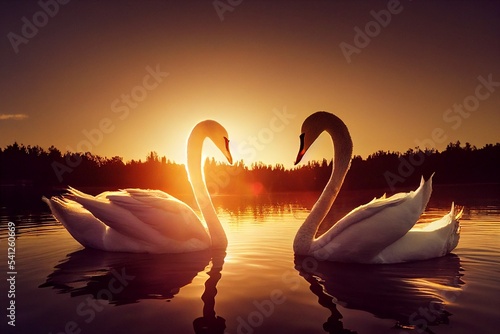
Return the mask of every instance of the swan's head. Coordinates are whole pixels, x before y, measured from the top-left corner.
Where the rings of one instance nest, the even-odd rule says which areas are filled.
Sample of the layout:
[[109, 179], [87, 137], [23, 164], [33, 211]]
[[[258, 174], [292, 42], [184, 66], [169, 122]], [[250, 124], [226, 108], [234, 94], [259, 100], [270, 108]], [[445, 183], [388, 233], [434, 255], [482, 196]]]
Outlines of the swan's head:
[[307, 151], [325, 129], [325, 122], [331, 114], [321, 111], [314, 113], [305, 119], [302, 125], [300, 139], [300, 146], [298, 154], [295, 163], [296, 166], [301, 160]]
[[207, 136], [216, 146], [224, 155], [231, 165], [233, 161], [229, 146], [229, 137], [226, 129], [222, 125], [215, 121], [211, 120], [203, 121], [204, 126], [206, 126]]
[[299, 163], [309, 148], [316, 140], [320, 136], [322, 132], [327, 131], [332, 137], [332, 139], [336, 145], [335, 148], [336, 156], [348, 159], [350, 159], [352, 152], [352, 141], [347, 127], [343, 121], [333, 114], [323, 111], [319, 111], [312, 114], [304, 120], [301, 131], [300, 140], [300, 148], [296, 159], [295, 164]]

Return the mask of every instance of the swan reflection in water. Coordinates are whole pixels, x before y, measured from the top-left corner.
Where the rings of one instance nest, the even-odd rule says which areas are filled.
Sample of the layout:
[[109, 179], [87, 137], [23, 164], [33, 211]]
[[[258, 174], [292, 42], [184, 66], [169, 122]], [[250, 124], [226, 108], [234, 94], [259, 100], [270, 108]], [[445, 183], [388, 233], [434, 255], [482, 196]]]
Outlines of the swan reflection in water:
[[431, 333], [429, 326], [441, 324], [448, 324], [450, 313], [443, 308], [446, 301], [453, 302], [460, 294], [464, 283], [461, 279], [460, 259], [457, 255], [450, 254], [443, 257], [422, 261], [385, 265], [370, 265], [321, 261], [305, 256], [296, 256], [295, 261], [295, 267], [301, 276], [307, 280], [313, 293], [318, 296], [318, 303], [331, 311], [331, 315], [323, 326], [324, 330], [329, 333], [357, 333], [343, 327], [342, 315], [337, 309], [337, 305], [350, 309], [366, 311], [381, 319], [392, 319], [396, 321], [396, 327], [406, 329], [414, 329]]
[[216, 316], [215, 309], [215, 297], [217, 293], [217, 289], [216, 286], [221, 277], [221, 273], [225, 258], [226, 252], [222, 250], [212, 250], [212, 266], [209, 272], [207, 273], [209, 277], [205, 283], [205, 289], [201, 298], [204, 304], [203, 311], [203, 316], [194, 320], [193, 325], [196, 334], [223, 334], [226, 327], [225, 324], [225, 319], [219, 316]]
[[226, 254], [225, 251], [208, 250], [204, 251], [178, 254], [137, 254], [99, 251], [87, 248], [68, 254], [66, 260], [56, 266], [54, 272], [48, 276], [46, 282], [38, 287], [42, 288], [51, 287], [62, 293], [68, 293], [72, 296], [90, 295], [97, 300], [106, 300], [109, 304], [120, 305], [136, 303], [143, 299], [150, 299], [171, 300], [179, 292], [181, 288], [191, 283], [195, 276], [212, 262], [205, 285], [205, 290], [201, 298], [204, 302], [203, 316], [194, 320], [193, 324], [195, 333], [223, 333], [225, 328], [225, 319], [215, 315], [215, 297], [217, 293], [216, 285], [221, 277], [221, 272]]

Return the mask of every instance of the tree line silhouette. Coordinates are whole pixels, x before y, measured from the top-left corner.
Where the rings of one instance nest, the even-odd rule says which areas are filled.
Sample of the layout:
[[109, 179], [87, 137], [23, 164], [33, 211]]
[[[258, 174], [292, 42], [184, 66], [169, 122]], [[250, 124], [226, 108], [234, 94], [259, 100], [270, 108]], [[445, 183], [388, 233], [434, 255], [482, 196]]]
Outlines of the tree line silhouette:
[[[38, 189], [44, 192], [57, 192], [69, 185], [76, 187], [97, 188], [106, 187], [110, 189], [133, 187], [159, 189], [175, 194], [191, 193], [191, 190], [184, 165], [170, 161], [164, 156], [160, 158], [156, 152], [150, 152], [144, 160], [123, 162], [123, 158], [116, 156], [110, 158], [98, 156], [89, 152], [83, 153], [68, 152], [63, 153], [53, 146], [46, 150], [38, 146], [26, 146], [15, 143], [0, 150], [0, 160], [1, 172], [0, 181], [2, 193], [11, 195], [28, 190]], [[364, 159], [359, 156], [354, 156], [344, 184], [344, 189], [363, 189], [382, 188], [392, 191], [398, 188], [412, 188], [419, 184], [422, 174], [426, 179], [434, 172], [434, 184], [500, 183], [500, 176], [498, 169], [500, 158], [500, 143], [489, 144], [479, 149], [467, 143], [463, 146], [458, 141], [449, 145], [442, 152], [432, 149], [410, 149], [404, 153], [379, 151]], [[256, 195], [273, 192], [312, 191], [322, 190], [330, 175], [333, 165], [331, 160], [313, 161], [288, 169], [281, 164], [271, 165], [260, 163], [252, 163], [249, 167], [242, 161], [238, 161], [232, 165], [217, 162], [212, 158], [205, 161], [205, 175], [209, 192], [217, 194], [241, 194]]]

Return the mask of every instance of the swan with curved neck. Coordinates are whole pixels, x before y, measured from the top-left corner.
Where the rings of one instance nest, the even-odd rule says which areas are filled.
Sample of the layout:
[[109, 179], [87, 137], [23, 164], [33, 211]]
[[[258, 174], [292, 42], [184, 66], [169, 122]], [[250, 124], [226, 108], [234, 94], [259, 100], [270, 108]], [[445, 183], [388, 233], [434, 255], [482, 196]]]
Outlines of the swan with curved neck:
[[332, 138], [334, 149], [333, 169], [329, 180], [322, 193], [296, 235], [293, 246], [295, 253], [299, 255], [311, 255], [321, 260], [364, 263], [395, 263], [426, 259], [442, 256], [452, 251], [459, 242], [459, 220], [463, 210], [456, 210], [453, 204], [450, 213], [424, 227], [415, 225], [428, 203], [432, 190], [432, 177], [426, 181], [422, 180], [417, 190], [406, 193], [399, 193], [387, 198], [383, 196], [353, 210], [337, 222], [327, 231], [317, 238], [315, 237], [320, 224], [324, 221], [340, 190], [350, 166], [353, 148], [352, 142], [348, 129], [342, 120], [333, 114], [321, 111], [310, 115], [302, 125], [301, 143], [295, 164], [299, 163], [304, 155], [320, 134], [326, 131]]
[[180, 253], [203, 250], [208, 248], [225, 249], [227, 245], [227, 239], [223, 228], [217, 216], [207, 189], [202, 168], [202, 149], [204, 140], [209, 138], [224, 155], [231, 165], [232, 161], [227, 131], [218, 122], [207, 120], [199, 123], [194, 127], [188, 139], [187, 148], [188, 152], [187, 171], [196, 201], [206, 222], [207, 230], [193, 210], [186, 204], [166, 193], [159, 190], [129, 189], [105, 192], [96, 196], [89, 195], [70, 187], [68, 194], [61, 197], [43, 198], [58, 221], [62, 223], [73, 237], [84, 246], [109, 251], [158, 253]]

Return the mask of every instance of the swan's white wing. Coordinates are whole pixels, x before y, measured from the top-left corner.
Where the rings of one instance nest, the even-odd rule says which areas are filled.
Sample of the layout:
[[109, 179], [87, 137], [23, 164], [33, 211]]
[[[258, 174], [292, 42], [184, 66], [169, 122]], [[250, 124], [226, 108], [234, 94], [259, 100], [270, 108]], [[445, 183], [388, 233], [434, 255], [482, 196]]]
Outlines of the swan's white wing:
[[[186, 224], [179, 223], [179, 214], [174, 214], [175, 208], [164, 210], [145, 204], [148, 200], [138, 201], [125, 191], [106, 192], [94, 197], [79, 191], [73, 188], [69, 188], [70, 193], [61, 199], [53, 198], [49, 201], [51, 209], [58, 220], [65, 226], [75, 239], [85, 246], [110, 251], [161, 253], [178, 253], [202, 250], [210, 247], [210, 238], [192, 210], [192, 216], [198, 225], [197, 231], [203, 231], [197, 234], [191, 230], [186, 235]], [[156, 229], [164, 222], [155, 218], [169, 216], [174, 217], [163, 231], [171, 229], [171, 233], [161, 233]], [[156, 197], [171, 199], [170, 195], [153, 191]], [[150, 225], [138, 218], [141, 212], [143, 216], [149, 216]], [[120, 205], [108, 198], [119, 198]], [[183, 203], [175, 200], [179, 212], [179, 203]], [[133, 208], [134, 213], [126, 208]], [[143, 198], [148, 198], [143, 194]]]
[[104, 245], [103, 239], [106, 232], [106, 226], [78, 203], [70, 200], [53, 197], [50, 200], [44, 197], [42, 199], [49, 207], [54, 216], [67, 230], [73, 237], [77, 241], [84, 246], [94, 248], [103, 249]]
[[414, 225], [424, 210], [430, 197], [432, 189], [432, 177], [426, 182], [422, 179], [419, 189], [406, 193], [399, 193], [387, 198], [376, 199], [353, 210], [340, 220], [326, 232], [314, 241], [311, 246], [311, 251], [318, 258], [328, 259], [333, 261], [356, 262], [368, 262], [382, 250], [406, 234]]
[[178, 200], [173, 196], [160, 190], [143, 189], [135, 188], [127, 188], [127, 189], [122, 190], [138, 200], [142, 200], [146, 202], [154, 202], [156, 198], [157, 199], [170, 200], [180, 201]]
[[[76, 189], [70, 188], [70, 199], [75, 201], [82, 205], [87, 210], [97, 219], [109, 227], [115, 230], [122, 235], [151, 244], [160, 244], [165, 242], [164, 238], [154, 229], [141, 221], [134, 215], [131, 212], [101, 196], [99, 198], [77, 191]], [[112, 196], [112, 192], [108, 192], [108, 196]], [[115, 192], [116, 194], [120, 194], [120, 192]]]
[[54, 217], [61, 223], [73, 237], [77, 241], [83, 246], [107, 251], [130, 252], [155, 252], [156, 248], [152, 245], [145, 242], [139, 238], [125, 236], [116, 230], [108, 227], [80, 204], [67, 198], [52, 197], [50, 200], [44, 197], [41, 199], [48, 204]]
[[453, 203], [450, 212], [441, 218], [421, 227], [417, 225], [401, 238], [383, 250], [373, 260], [374, 263], [395, 263], [422, 260], [443, 256], [449, 253], [458, 245], [460, 234], [460, 227], [459, 220], [462, 214], [463, 209], [457, 210]]
[[158, 190], [126, 189], [119, 193], [108, 194], [106, 197], [109, 201], [129, 211], [141, 221], [157, 231], [164, 236], [175, 240], [182, 241], [188, 240], [192, 238], [196, 238], [209, 243], [210, 241], [209, 237], [199, 218], [189, 206], [174, 197]]

